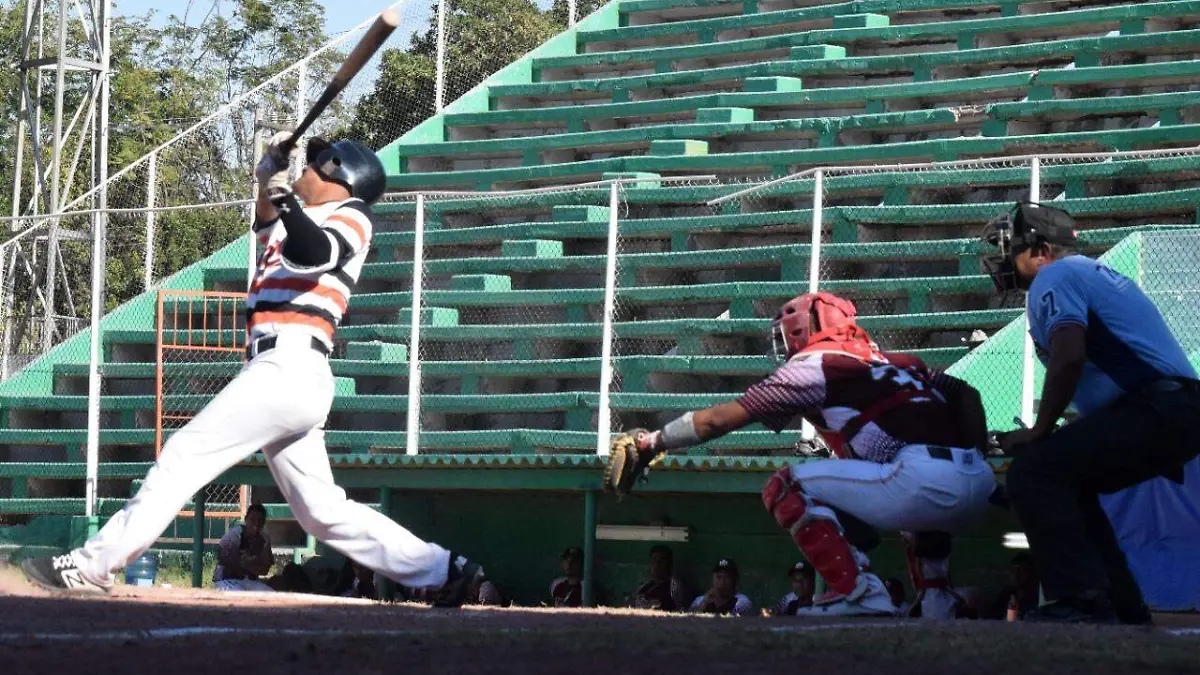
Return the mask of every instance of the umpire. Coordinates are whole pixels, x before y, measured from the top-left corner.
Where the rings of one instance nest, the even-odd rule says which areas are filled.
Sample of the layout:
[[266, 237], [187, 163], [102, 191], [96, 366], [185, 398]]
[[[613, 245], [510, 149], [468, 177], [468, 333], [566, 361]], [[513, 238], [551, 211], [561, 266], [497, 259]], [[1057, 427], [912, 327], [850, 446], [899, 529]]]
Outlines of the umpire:
[[[1152, 621], [1140, 590], [1098, 498], [1162, 475], [1181, 482], [1184, 464], [1200, 453], [1195, 435], [1195, 420], [1200, 419], [1200, 383], [1181, 346], [1173, 337], [1160, 313], [1135, 283], [1101, 263], [1076, 253], [1076, 223], [1066, 211], [1024, 201], [986, 227], [984, 241], [999, 251], [983, 258], [983, 266], [1001, 293], [1026, 289], [1030, 333], [1046, 373], [1035, 426], [1001, 435], [1001, 446], [1013, 459], [1007, 474], [1010, 500], [1029, 540], [1047, 602], [1029, 618], [1046, 621], [1144, 624]], [[1056, 424], [1071, 403], [1080, 418], [1058, 429]]]

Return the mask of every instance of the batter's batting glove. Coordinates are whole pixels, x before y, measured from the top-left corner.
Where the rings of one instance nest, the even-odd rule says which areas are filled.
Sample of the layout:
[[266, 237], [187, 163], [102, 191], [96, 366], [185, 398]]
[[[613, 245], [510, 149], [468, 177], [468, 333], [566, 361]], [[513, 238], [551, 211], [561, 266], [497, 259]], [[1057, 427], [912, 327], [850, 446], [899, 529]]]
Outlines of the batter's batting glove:
[[635, 429], [625, 433], [620, 434], [612, 439], [608, 461], [604, 473], [604, 490], [622, 497], [630, 492], [638, 480], [646, 481], [649, 469], [662, 461], [668, 453], [662, 448], [659, 434], [649, 432], [644, 429]]
[[255, 169], [255, 177], [258, 182], [260, 191], [265, 191], [268, 197], [274, 199], [285, 195], [291, 192], [289, 176], [289, 158], [297, 154], [299, 149], [293, 148], [290, 153], [284, 153], [281, 146], [287, 140], [291, 138], [291, 132], [278, 132], [269, 141], [267, 151]]

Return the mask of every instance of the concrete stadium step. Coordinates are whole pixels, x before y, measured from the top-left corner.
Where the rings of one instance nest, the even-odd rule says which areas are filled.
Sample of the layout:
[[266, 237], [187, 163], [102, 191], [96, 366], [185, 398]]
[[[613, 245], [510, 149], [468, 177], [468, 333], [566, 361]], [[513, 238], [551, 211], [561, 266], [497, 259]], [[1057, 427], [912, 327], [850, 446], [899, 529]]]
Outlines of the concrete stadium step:
[[[546, 107], [550, 101], [585, 101], [618, 102], [615, 97], [643, 100], [701, 92], [707, 89], [727, 89], [734, 83], [749, 77], [784, 76], [800, 77], [809, 82], [883, 76], [891, 78], [908, 77], [917, 82], [996, 74], [1001, 70], [1059, 67], [1074, 63], [1078, 67], [1117, 65], [1116, 59], [1155, 57], [1195, 58], [1200, 52], [1200, 30], [1182, 30], [1170, 32], [1078, 38], [973, 49], [845, 58], [844, 48], [825, 45], [794, 48], [788, 60], [632, 76], [495, 85], [488, 87], [493, 109], [520, 107]], [[522, 106], [508, 103], [510, 99], [522, 99]], [[811, 49], [821, 49], [815, 56]]]
[[799, 32], [821, 28], [846, 27], [850, 18], [874, 15], [883, 19], [882, 25], [895, 25], [944, 19], [947, 11], [952, 12], [957, 19], [1025, 15], [1062, 10], [1071, 6], [1068, 2], [1048, 3], [1035, 0], [1002, 2], [995, 0], [922, 0], [899, 2], [895, 0], [859, 0], [847, 2], [773, 11], [761, 11], [730, 16], [640, 25], [631, 25], [609, 29], [580, 31], [577, 38], [578, 50], [584, 52], [627, 50], [664, 44], [683, 44], [708, 43], [751, 37]]
[[1043, 14], [958, 21], [942, 21], [875, 28], [813, 30], [798, 34], [747, 39], [716, 43], [619, 51], [593, 52], [568, 56], [545, 57], [533, 60], [535, 82], [569, 78], [585, 72], [615, 73], [634, 70], [665, 72], [677, 69], [688, 69], [689, 60], [703, 60], [713, 66], [738, 60], [747, 62], [781, 56], [788, 47], [821, 44], [842, 45], [852, 56], [866, 56], [910, 46], [940, 46], [944, 49], [987, 47], [989, 41], [1004, 39], [1005, 35], [1020, 36], [1022, 42], [1078, 36], [1101, 36], [1116, 30], [1126, 34], [1147, 32], [1144, 25], [1147, 20], [1169, 21], [1185, 26], [1200, 16], [1200, 5], [1190, 0], [1171, 1], [1054, 12]]
[[[734, 258], [746, 266], [778, 264], [786, 278], [795, 279], [806, 278], [810, 250], [807, 244], [639, 254], [624, 254], [620, 259], [626, 282], [634, 279], [639, 269], [655, 269], [725, 267]], [[984, 250], [977, 237], [938, 240], [879, 242], [856, 244], [827, 244], [822, 249], [822, 259], [829, 263], [921, 261], [926, 260], [959, 261], [959, 275], [971, 275], [978, 272], [978, 255]], [[518, 273], [578, 271], [602, 272], [606, 263], [604, 256], [572, 256], [554, 259], [504, 258], [468, 258], [438, 261], [439, 265], [428, 269], [427, 274], [457, 273], [462, 271]], [[1081, 249], [1090, 252], [1101, 252], [1135, 231], [1156, 226], [1130, 226], [1080, 231]], [[380, 278], [397, 278], [411, 273], [411, 263], [375, 263], [365, 267]], [[211, 276], [224, 277], [238, 272], [236, 268], [217, 268]], [[623, 283], [621, 293], [637, 292], [637, 286]], [[352, 304], [380, 302], [376, 300], [351, 300]], [[827, 280], [827, 283], [844, 283], [837, 280]]]
[[745, 144], [761, 144], [777, 148], [780, 141], [793, 141], [788, 145], [832, 147], [845, 144], [842, 132], [868, 132], [876, 139], [903, 134], [953, 132], [960, 135], [979, 130], [988, 121], [984, 115], [967, 113], [951, 108], [834, 117], [732, 122], [707, 122], [702, 119], [708, 111], [750, 110], [745, 108], [703, 108], [696, 111], [696, 123], [661, 124], [625, 129], [552, 134], [529, 138], [512, 138], [434, 143], [398, 147], [401, 171], [445, 171], [468, 165], [479, 159], [508, 159], [507, 166], [528, 166], [579, 161], [600, 155], [635, 154], [654, 149], [654, 144], [666, 140], [701, 139], [722, 147], [745, 152]]
[[[547, 108], [496, 110], [484, 112], [447, 114], [444, 121], [449, 130], [477, 127], [490, 130], [504, 128], [526, 129], [559, 127], [578, 132], [591, 123], [619, 121], [628, 124], [672, 120], [694, 121], [697, 109], [733, 107], [754, 109], [758, 119], [800, 119], [815, 111], [845, 111], [838, 117], [858, 110], [868, 114], [887, 112], [887, 104], [898, 105], [904, 102], [919, 102], [921, 110], [948, 105], [1022, 98], [1039, 76], [1035, 70], [1000, 75], [931, 82], [841, 87], [792, 91], [745, 91], [738, 93], [706, 94], [656, 100], [590, 105], [572, 105]], [[1102, 81], [1103, 73], [1094, 73], [1097, 82]]]
[[617, 119], [641, 122], [671, 117], [694, 120], [698, 109], [733, 107], [753, 109], [757, 116], [812, 110], [863, 108], [867, 114], [886, 112], [888, 107], [915, 99], [918, 109], [933, 109], [938, 102], [959, 105], [982, 99], [989, 103], [1011, 96], [1028, 94], [1032, 99], [1069, 98], [1074, 90], [1108, 92], [1130, 88], [1145, 89], [1169, 84], [1179, 86], [1194, 84], [1200, 77], [1200, 60], [1184, 60], [1147, 64], [1057, 68], [927, 82], [867, 85], [819, 89], [752, 91], [752, 85], [760, 80], [775, 82], [789, 78], [750, 78], [744, 81], [742, 93], [705, 94], [635, 102], [501, 110], [446, 115], [447, 128], [480, 127], [491, 129], [507, 126], [567, 126], [571, 120]]
[[483, 190], [589, 180], [611, 171], [644, 171], [680, 175], [712, 174], [729, 178], [737, 176], [780, 176], [815, 167], [854, 164], [875, 164], [907, 161], [922, 162], [1056, 152], [1108, 152], [1120, 150], [1192, 146], [1200, 141], [1200, 123], [1157, 128], [1095, 131], [990, 138], [965, 138], [845, 147], [668, 157], [626, 157], [578, 162], [570, 164], [453, 172], [388, 175], [388, 186], [393, 189], [420, 190], [459, 187]]

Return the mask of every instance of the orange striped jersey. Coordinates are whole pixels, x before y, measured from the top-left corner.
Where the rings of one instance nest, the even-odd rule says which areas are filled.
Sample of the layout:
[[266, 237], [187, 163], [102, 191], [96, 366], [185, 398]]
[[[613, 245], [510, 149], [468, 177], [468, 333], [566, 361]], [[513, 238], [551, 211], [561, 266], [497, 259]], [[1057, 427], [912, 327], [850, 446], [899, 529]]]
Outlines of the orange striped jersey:
[[300, 331], [319, 338], [331, 349], [334, 332], [345, 314], [349, 299], [361, 273], [369, 248], [372, 232], [370, 207], [360, 200], [351, 199], [304, 207], [304, 213], [337, 243], [330, 260], [316, 266], [302, 266], [288, 260], [282, 255], [287, 232], [280, 219], [255, 225], [255, 234], [261, 251], [247, 300], [248, 327], [250, 340], [287, 331]]

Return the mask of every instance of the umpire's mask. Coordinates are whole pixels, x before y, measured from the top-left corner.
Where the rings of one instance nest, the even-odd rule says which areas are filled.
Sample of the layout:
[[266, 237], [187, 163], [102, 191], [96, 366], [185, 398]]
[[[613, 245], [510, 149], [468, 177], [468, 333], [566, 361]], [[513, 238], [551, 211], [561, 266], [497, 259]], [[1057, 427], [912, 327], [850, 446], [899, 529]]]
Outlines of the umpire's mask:
[[1026, 290], [1027, 286], [1017, 273], [1015, 258], [1021, 252], [1043, 242], [1074, 246], [1077, 238], [1076, 224], [1073, 218], [1064, 210], [1032, 202], [1017, 202], [1009, 212], [993, 220], [986, 225], [982, 238], [985, 245], [996, 248], [996, 253], [981, 256], [981, 270], [989, 275], [997, 289], [1002, 294], [1017, 290]]

